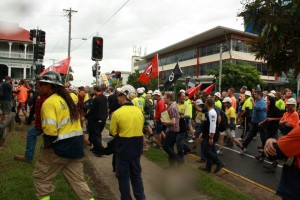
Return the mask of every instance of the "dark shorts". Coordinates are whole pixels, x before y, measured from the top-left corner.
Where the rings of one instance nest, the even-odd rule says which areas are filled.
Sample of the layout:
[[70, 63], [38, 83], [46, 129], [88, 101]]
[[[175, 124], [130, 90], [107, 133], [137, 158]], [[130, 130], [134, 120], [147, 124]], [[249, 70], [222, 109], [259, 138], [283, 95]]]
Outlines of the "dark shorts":
[[6, 115], [10, 114], [11, 113], [12, 103], [13, 102], [7, 101], [2, 101], [0, 102], [1, 106], [1, 109], [3, 114]]
[[159, 134], [163, 131], [165, 131], [165, 125], [163, 125], [163, 123], [159, 120], [160, 121], [155, 121], [155, 134]]

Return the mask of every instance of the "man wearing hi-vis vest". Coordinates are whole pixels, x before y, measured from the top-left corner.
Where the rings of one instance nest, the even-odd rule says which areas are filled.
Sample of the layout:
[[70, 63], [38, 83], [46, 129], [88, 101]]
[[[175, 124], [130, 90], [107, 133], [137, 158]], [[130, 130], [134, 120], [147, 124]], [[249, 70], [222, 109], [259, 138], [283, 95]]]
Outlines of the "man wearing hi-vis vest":
[[84, 179], [82, 158], [84, 157], [83, 144], [83, 134], [80, 123], [77, 107], [69, 94], [62, 84], [60, 75], [56, 72], [52, 71], [48, 71], [41, 77], [37, 81], [40, 85], [39, 91], [41, 96], [47, 97], [47, 100], [43, 104], [41, 110], [41, 117], [43, 133], [44, 143], [39, 153], [37, 162], [33, 174], [36, 191], [36, 196], [41, 200], [50, 200], [50, 194], [54, 192], [53, 180], [59, 172], [62, 172], [65, 178], [72, 188], [80, 200], [93, 200], [92, 193], [89, 188]]

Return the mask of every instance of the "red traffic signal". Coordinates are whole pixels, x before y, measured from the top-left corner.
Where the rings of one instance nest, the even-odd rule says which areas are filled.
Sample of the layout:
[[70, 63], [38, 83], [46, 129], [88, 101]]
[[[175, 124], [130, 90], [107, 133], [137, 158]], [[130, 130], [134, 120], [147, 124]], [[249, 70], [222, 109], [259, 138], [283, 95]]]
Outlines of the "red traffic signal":
[[93, 37], [92, 42], [92, 60], [102, 60], [103, 56], [103, 38], [101, 37]]

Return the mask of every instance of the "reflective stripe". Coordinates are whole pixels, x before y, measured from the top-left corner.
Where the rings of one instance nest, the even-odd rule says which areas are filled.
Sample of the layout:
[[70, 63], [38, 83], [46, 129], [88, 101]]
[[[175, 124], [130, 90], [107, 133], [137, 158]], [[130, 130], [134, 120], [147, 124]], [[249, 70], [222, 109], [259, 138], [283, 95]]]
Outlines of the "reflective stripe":
[[70, 120], [72, 119], [68, 118], [63, 120], [62, 120], [60, 124], [59, 124], [57, 128], [60, 128], [64, 125], [72, 121]]
[[54, 120], [52, 119], [44, 119], [43, 122], [45, 124], [51, 124], [55, 125], [58, 129], [62, 127], [64, 125], [71, 122], [71, 119], [69, 118], [62, 120], [60, 124], [56, 124], [58, 123]]
[[46, 119], [48, 118], [44, 119], [42, 123], [45, 124], [52, 124], [56, 126], [57, 126], [57, 122], [56, 121], [52, 119]]
[[57, 139], [53, 142], [56, 142], [60, 140], [71, 138], [77, 136], [83, 135], [83, 132], [81, 131], [74, 131], [76, 132], [72, 132], [58, 135]]

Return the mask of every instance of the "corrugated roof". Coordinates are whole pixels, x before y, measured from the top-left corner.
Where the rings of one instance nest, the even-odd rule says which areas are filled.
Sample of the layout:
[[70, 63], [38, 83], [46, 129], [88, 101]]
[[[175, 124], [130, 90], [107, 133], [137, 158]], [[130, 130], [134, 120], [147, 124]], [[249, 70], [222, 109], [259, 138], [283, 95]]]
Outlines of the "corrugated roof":
[[31, 40], [29, 38], [30, 32], [20, 27], [19, 26], [19, 25], [14, 23], [0, 22], [0, 40], [12, 41], [27, 42], [31, 42]]

